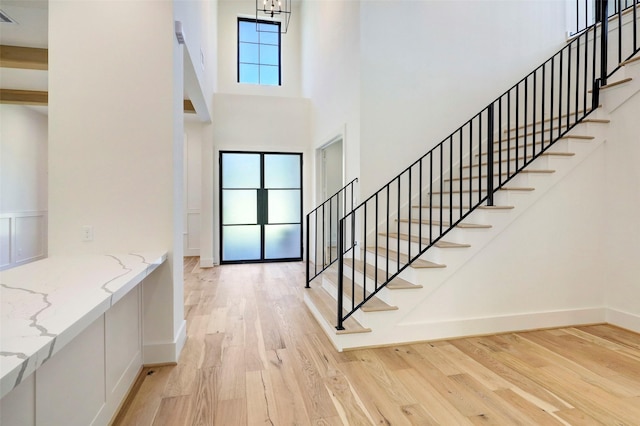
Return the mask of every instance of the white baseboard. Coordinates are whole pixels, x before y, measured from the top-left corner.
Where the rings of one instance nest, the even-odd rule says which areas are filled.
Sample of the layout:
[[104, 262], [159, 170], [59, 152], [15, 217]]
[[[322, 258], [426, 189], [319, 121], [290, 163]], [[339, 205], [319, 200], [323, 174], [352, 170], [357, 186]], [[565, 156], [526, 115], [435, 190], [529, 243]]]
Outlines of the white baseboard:
[[491, 317], [460, 319], [447, 321], [402, 323], [384, 330], [375, 330], [371, 333], [365, 333], [341, 335], [327, 333], [339, 350], [381, 346], [414, 342], [439, 340], [511, 332], [560, 327], [601, 323], [607, 322], [607, 309], [602, 307], [555, 311], [539, 312]]
[[158, 342], [145, 344], [143, 348], [143, 364], [146, 365], [172, 363], [176, 363], [187, 339], [186, 330], [186, 322], [184, 319], [173, 342]]
[[640, 333], [640, 315], [630, 313], [609, 308], [606, 312], [606, 322], [613, 325], [636, 332], [636, 333]]
[[210, 268], [214, 266], [214, 259], [212, 258], [202, 258], [201, 256], [200, 261], [200, 267], [203, 268]]

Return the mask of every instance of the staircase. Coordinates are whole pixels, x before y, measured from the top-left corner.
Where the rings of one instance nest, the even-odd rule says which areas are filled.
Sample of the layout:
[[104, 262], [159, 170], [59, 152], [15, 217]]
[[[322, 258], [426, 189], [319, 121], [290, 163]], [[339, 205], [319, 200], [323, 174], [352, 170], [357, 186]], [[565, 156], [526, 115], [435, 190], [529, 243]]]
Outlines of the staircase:
[[[588, 310], [573, 313], [557, 312], [514, 314], [498, 318], [469, 315], [450, 322], [443, 313], [451, 307], [437, 304], [437, 300], [456, 300], [456, 292], [464, 291], [467, 300], [475, 290], [482, 297], [481, 289], [491, 283], [492, 277], [466, 277], [490, 245], [501, 247], [506, 229], [517, 230], [519, 221], [530, 220], [539, 205], [554, 196], [554, 189], [572, 178], [572, 173], [606, 143], [612, 113], [640, 91], [640, 61], [637, 40], [633, 40], [631, 54], [610, 66], [600, 57], [610, 57], [616, 49], [599, 51], [601, 35], [610, 33], [605, 23], [586, 30], [555, 55], [372, 196], [339, 221], [337, 258], [324, 263], [320, 274], [311, 278], [304, 296], [305, 302], [338, 350], [540, 327], [547, 327], [594, 321]], [[637, 4], [635, 11], [619, 15], [613, 39], [638, 32]], [[584, 66], [584, 73], [570, 70], [588, 62], [597, 65]], [[452, 283], [469, 282], [465, 289]], [[603, 69], [605, 77], [598, 77], [597, 68]]]

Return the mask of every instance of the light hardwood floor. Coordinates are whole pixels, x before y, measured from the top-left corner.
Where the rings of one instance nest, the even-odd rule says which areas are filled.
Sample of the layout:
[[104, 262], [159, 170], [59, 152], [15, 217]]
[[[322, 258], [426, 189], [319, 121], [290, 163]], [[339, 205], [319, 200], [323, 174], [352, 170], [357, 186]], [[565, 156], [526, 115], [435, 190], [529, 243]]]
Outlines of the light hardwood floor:
[[640, 335], [607, 325], [596, 325], [468, 338], [337, 353], [302, 302], [304, 272], [303, 263], [236, 265], [199, 269], [195, 258], [185, 259], [185, 312], [188, 322], [188, 339], [178, 365], [144, 369], [135, 392], [126, 402], [115, 421], [116, 425], [417, 425], [493, 424], [498, 425], [640, 425]]

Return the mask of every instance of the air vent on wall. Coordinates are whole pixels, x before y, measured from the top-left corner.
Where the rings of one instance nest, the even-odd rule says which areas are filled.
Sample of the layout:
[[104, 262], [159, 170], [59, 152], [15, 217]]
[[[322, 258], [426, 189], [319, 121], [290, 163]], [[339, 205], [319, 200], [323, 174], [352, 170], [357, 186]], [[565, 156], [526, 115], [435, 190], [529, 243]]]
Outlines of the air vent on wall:
[[5, 11], [0, 10], [0, 23], [4, 23], [17, 24], [17, 22], [4, 12]]

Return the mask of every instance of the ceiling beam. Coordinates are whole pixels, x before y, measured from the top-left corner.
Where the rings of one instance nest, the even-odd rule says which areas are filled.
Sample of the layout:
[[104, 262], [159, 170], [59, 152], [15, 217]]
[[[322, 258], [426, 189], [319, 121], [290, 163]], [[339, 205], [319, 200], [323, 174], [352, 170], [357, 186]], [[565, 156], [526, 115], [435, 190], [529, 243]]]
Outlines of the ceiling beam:
[[196, 113], [195, 107], [194, 106], [190, 99], [185, 99], [183, 102], [184, 108], [184, 112], [187, 113]]
[[48, 49], [23, 47], [16, 46], [0, 45], [0, 67], [41, 70], [48, 70]]
[[[0, 89], [0, 104], [7, 104], [32, 105], [44, 106], [48, 106], [48, 92], [44, 91], [17, 90], [11, 89]], [[184, 100], [184, 113], [194, 113], [196, 112], [194, 107], [190, 100]]]
[[11, 89], [0, 89], [0, 103], [5, 104], [31, 105], [48, 106], [48, 92], [44, 91], [15, 90]]

